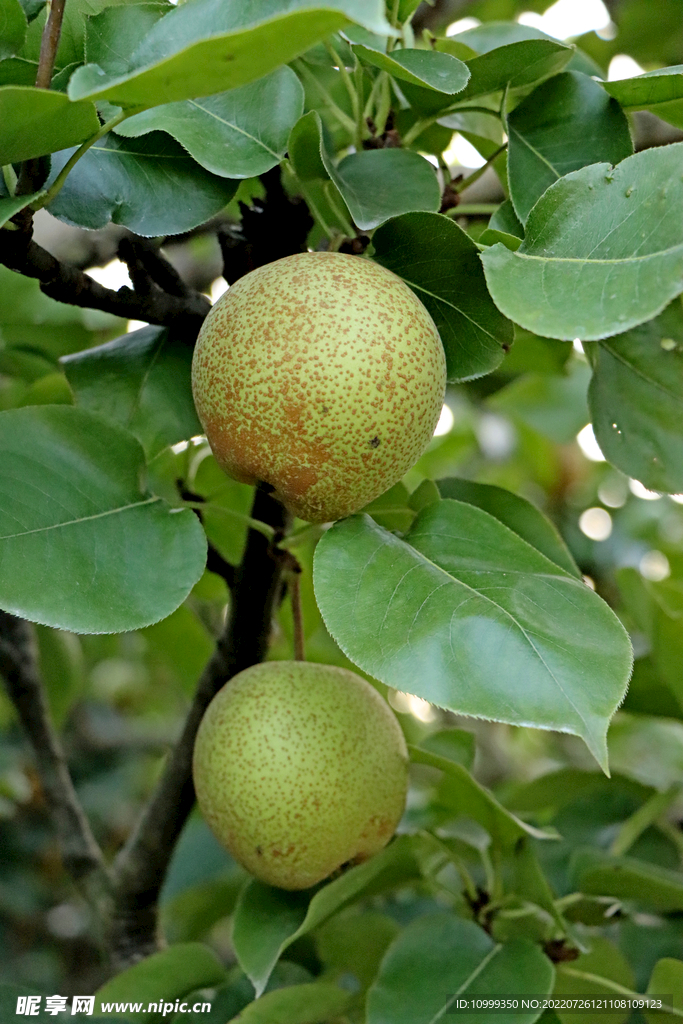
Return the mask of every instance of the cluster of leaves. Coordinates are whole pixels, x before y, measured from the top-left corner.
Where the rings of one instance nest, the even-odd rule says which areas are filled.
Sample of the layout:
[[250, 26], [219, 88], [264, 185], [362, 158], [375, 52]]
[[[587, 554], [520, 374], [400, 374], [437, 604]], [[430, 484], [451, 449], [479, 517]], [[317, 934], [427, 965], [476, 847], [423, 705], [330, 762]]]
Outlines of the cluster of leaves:
[[[627, 498], [626, 477], [665, 495], [683, 493], [683, 144], [634, 153], [628, 113], [647, 109], [679, 128], [683, 122], [680, 66], [659, 68], [623, 82], [604, 82], [604, 61], [615, 51], [597, 41], [580, 50], [513, 21], [485, 23], [456, 37], [413, 33], [414, 0], [385, 5], [367, 0], [194, 0], [184, 5], [68, 2], [51, 90], [34, 88], [45, 10], [33, 0], [0, 0], [4, 29], [0, 51], [0, 257], [17, 232], [13, 217], [30, 207], [86, 229], [113, 223], [148, 239], [186, 233], [259, 191], [258, 177], [279, 166], [288, 194], [303, 197], [314, 221], [309, 247], [360, 249], [405, 280], [433, 314], [446, 350], [455, 425], [399, 484], [364, 511], [324, 532], [301, 525], [284, 542], [300, 562], [309, 657], [358, 668], [384, 689], [402, 691], [446, 709], [432, 730], [403, 715], [416, 773], [402, 834], [379, 856], [309, 893], [290, 895], [245, 879], [195, 820], [183, 833], [162, 897], [162, 919], [172, 945], [104, 985], [99, 1002], [174, 1000], [211, 988], [211, 1023], [338, 1021], [397, 1024], [445, 1019], [455, 995], [681, 993], [682, 840], [676, 816], [682, 781], [683, 519], [676, 501]], [[241, 560], [251, 519], [252, 489], [225, 479], [201, 438], [189, 386], [191, 345], [180, 330], [152, 325], [127, 334], [113, 316], [56, 304], [30, 280], [0, 267], [0, 555], [0, 608], [35, 622], [54, 715], [60, 723], [86, 690], [126, 709], [164, 717], [164, 685], [182, 702], [209, 658], [228, 601], [224, 582], [205, 570], [207, 539], [228, 567]], [[489, 216], [460, 203], [443, 155], [456, 131], [496, 170], [507, 198]], [[454, 714], [553, 731], [504, 733], [508, 767], [496, 793], [473, 778], [474, 734], [454, 728]], [[609, 545], [592, 544], [576, 527], [579, 509], [598, 503], [617, 512]], [[589, 419], [610, 466], [581, 464], [569, 443]], [[15, 194], [21, 163], [42, 159], [46, 178], [32, 194]], [[281, 607], [271, 657], [291, 657], [291, 605]], [[609, 782], [554, 732], [579, 736], [602, 767], [617, 772]], [[227, 918], [237, 967], [227, 972], [205, 943], [221, 948]], [[9, 822], [24, 798], [9, 769], [2, 790]], [[671, 574], [655, 580], [635, 568], [654, 550]], [[638, 58], [660, 61], [626, 17]], [[607, 729], [624, 697], [632, 666], [631, 634], [638, 657], [625, 712]], [[485, 439], [492, 424], [511, 442], [497, 449]], [[518, 493], [537, 495], [557, 525]], [[539, 1011], [494, 1019], [538, 1020]]]

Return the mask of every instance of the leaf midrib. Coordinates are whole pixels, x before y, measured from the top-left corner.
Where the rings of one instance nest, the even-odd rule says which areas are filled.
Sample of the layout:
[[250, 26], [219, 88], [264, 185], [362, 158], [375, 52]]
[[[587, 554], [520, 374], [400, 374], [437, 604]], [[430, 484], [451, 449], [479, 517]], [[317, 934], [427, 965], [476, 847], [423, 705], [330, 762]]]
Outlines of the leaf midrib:
[[640, 256], [623, 257], [611, 259], [596, 259], [588, 257], [565, 257], [536, 255], [531, 253], [524, 253], [519, 250], [511, 253], [512, 257], [529, 260], [534, 260], [546, 263], [575, 263], [583, 265], [612, 265], [636, 263], [658, 258], [677, 253], [683, 254], [683, 242], [669, 248]]
[[150, 497], [150, 498], [123, 506], [71, 520], [23, 531], [13, 534], [0, 536], [0, 541], [10, 540], [34, 534], [42, 533], [99, 519], [140, 507], [162, 501], [161, 497], [155, 496]]
[[651, 377], [604, 341], [599, 342], [606, 351], [617, 361], [649, 385], [660, 391], [675, 402], [680, 402], [682, 396], [670, 390], [665, 386]]
[[471, 985], [493, 959], [503, 948], [501, 944], [496, 944], [485, 956], [457, 990], [437, 1012], [427, 1024], [438, 1024], [438, 1022], [449, 1009], [457, 998], [467, 991]]

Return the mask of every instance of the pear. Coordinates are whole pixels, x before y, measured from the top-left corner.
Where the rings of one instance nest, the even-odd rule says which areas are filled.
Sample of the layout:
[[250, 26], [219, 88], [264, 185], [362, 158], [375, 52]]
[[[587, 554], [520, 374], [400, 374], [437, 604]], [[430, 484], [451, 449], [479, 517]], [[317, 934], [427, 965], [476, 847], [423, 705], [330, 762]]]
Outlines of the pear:
[[446, 378], [445, 356], [438, 331], [424, 305], [399, 277], [369, 259], [334, 253], [308, 252], [287, 257], [252, 271], [236, 282], [212, 307], [199, 333], [192, 368], [194, 401], [215, 458], [224, 470], [242, 483], [268, 483], [293, 514], [311, 522], [332, 521], [352, 514], [396, 483], [421, 455], [431, 439], [442, 408]]
[[220, 690], [207, 709], [195, 740], [193, 773], [199, 807], [216, 837], [249, 872], [268, 884], [290, 890], [309, 888], [327, 877], [343, 865], [362, 862], [383, 848], [393, 835], [406, 803], [408, 753], [400, 726], [388, 705], [370, 684], [351, 671], [329, 665], [281, 661], [256, 665], [239, 673]]

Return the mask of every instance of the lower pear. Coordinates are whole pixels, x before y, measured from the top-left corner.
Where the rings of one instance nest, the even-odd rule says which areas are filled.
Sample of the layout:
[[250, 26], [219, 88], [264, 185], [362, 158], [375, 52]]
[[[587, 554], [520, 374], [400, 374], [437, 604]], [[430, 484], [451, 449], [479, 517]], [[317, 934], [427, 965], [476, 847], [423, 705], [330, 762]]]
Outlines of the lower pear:
[[297, 890], [313, 886], [344, 865], [365, 860], [382, 849], [391, 838], [402, 815], [406, 799], [408, 758], [402, 730], [388, 705], [370, 684], [351, 671], [329, 665], [281, 661], [256, 665], [238, 674], [219, 691], [209, 706], [199, 728], [194, 751], [193, 776], [199, 807], [216, 837], [245, 868], [262, 881], [282, 889]]

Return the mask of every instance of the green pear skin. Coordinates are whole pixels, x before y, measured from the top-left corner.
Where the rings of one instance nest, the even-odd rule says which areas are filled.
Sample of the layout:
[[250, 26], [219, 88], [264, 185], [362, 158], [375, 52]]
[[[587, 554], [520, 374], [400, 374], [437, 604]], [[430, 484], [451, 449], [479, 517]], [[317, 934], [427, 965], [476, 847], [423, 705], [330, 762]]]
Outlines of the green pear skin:
[[198, 415], [218, 463], [230, 475], [244, 483], [267, 482], [293, 514], [311, 522], [332, 521], [352, 514], [394, 484], [413, 466], [431, 440], [443, 404], [446, 379], [445, 356], [436, 326], [418, 298], [398, 276], [368, 259], [336, 253], [306, 252], [281, 259], [241, 277], [214, 305], [201, 328], [193, 357], [193, 393]]
[[207, 709], [196, 738], [193, 768], [194, 784], [200, 809], [216, 837], [247, 870], [264, 882], [283, 889], [298, 890], [313, 886], [347, 863], [359, 863], [381, 850], [393, 835], [404, 809], [407, 789], [408, 755], [402, 731], [390, 708], [373, 687], [355, 673], [333, 666], [296, 661], [263, 663], [240, 672], [219, 691]]

